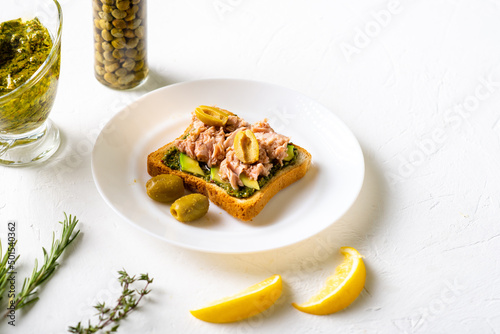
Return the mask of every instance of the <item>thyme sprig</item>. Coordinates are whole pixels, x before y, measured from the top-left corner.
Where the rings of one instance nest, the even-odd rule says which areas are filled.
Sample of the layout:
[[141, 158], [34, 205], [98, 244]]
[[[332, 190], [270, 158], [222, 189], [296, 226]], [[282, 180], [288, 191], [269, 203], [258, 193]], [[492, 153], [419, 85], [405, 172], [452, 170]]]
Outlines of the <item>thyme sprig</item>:
[[80, 231], [73, 233], [75, 228], [79, 221], [70, 215], [69, 217], [65, 214], [65, 218], [64, 222], [60, 222], [63, 226], [63, 228], [60, 239], [55, 239], [55, 232], [53, 235], [51, 249], [50, 253], [47, 252], [45, 248], [42, 248], [44, 256], [44, 262], [38, 271], [38, 261], [36, 258], [33, 271], [31, 277], [25, 279], [21, 291], [16, 297], [14, 304], [16, 310], [20, 309], [28, 305], [36, 302], [39, 298], [37, 295], [38, 287], [48, 279], [50, 278], [59, 264], [57, 261], [65, 249], [78, 235]]
[[[120, 275], [118, 279], [122, 287], [122, 294], [118, 299], [116, 305], [112, 308], [106, 306], [105, 302], [99, 303], [93, 307], [99, 312], [97, 313], [99, 321], [96, 325], [92, 325], [89, 319], [87, 327], [83, 327], [80, 322], [74, 327], [70, 326], [67, 332], [79, 334], [89, 334], [96, 333], [101, 330], [105, 330], [107, 327], [110, 328], [103, 333], [107, 334], [117, 332], [120, 325], [120, 321], [125, 318], [136, 309], [139, 303], [144, 296], [150, 293], [148, 287], [154, 280], [147, 274], [140, 274], [139, 277], [134, 276], [130, 277], [125, 270], [117, 271]], [[137, 281], [145, 281], [146, 283], [143, 289], [130, 289], [130, 285]]]

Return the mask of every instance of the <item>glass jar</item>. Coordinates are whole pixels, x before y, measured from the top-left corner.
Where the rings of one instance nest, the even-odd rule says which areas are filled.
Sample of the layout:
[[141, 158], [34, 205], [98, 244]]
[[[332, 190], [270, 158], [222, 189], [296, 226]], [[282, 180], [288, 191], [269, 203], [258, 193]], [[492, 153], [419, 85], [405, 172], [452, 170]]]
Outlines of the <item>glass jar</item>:
[[[18, 26], [22, 23], [32, 22], [32, 26], [26, 30], [26, 35], [10, 36], [6, 29], [0, 36], [0, 43], [4, 55], [0, 57], [1, 65], [5, 66], [1, 72], [0, 83], [8, 92], [0, 92], [0, 165], [13, 166], [23, 166], [41, 162], [47, 159], [56, 152], [60, 144], [60, 136], [58, 128], [48, 119], [56, 96], [60, 70], [60, 59], [62, 28], [62, 10], [57, 0], [6, 0], [0, 12], [0, 21], [4, 26], [15, 21]], [[45, 59], [40, 56], [40, 45], [51, 45], [50, 50]], [[36, 65], [43, 62], [31, 76], [25, 78], [31, 71], [29, 64]], [[40, 24], [48, 31], [45, 33], [36, 27], [35, 21]], [[9, 52], [13, 55], [27, 55], [25, 59], [8, 56]], [[31, 41], [29, 49], [25, 47], [26, 39]], [[32, 51], [38, 54], [29, 54], [28, 50]], [[21, 63], [24, 70], [19, 71]], [[8, 87], [14, 82], [13, 88]], [[4, 82], [11, 83], [4, 86]]]
[[145, 81], [149, 72], [147, 61], [146, 40], [146, 21], [147, 5], [146, 0], [93, 0], [95, 67], [95, 75], [98, 81], [109, 87], [120, 90], [134, 88]]

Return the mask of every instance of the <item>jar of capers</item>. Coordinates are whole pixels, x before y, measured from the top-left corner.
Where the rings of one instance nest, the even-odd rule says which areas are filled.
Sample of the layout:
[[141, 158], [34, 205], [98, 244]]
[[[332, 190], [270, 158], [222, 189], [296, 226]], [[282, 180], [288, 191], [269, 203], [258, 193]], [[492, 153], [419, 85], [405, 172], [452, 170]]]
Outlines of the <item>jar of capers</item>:
[[95, 55], [95, 75], [98, 81], [105, 85], [115, 89], [129, 89], [135, 87], [144, 82], [148, 75], [149, 70], [147, 62], [146, 39], [146, 0], [92, 0], [93, 4]]

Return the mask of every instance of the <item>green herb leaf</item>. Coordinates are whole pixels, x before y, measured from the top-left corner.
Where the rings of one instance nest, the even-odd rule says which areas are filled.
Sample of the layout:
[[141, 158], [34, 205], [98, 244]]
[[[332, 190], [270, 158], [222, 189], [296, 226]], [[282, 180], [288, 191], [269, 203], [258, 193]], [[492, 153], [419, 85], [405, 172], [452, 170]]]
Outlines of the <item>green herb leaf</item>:
[[[87, 328], [82, 327], [80, 322], [75, 326], [69, 326], [67, 332], [79, 334], [89, 334], [104, 330], [110, 326], [112, 327], [103, 333], [116, 333], [120, 325], [120, 321], [125, 318], [136, 309], [142, 298], [150, 292], [147, 288], [153, 282], [153, 278], [150, 279], [148, 274], [141, 274], [138, 279], [134, 276], [129, 276], [125, 270], [120, 270], [118, 280], [122, 288], [122, 294], [118, 299], [116, 304], [112, 309], [105, 307], [105, 303], [99, 303], [93, 307], [99, 311], [98, 316], [99, 321], [96, 325], [92, 325], [89, 319]], [[130, 285], [138, 281], [145, 281], [146, 283], [143, 289], [130, 289]]]
[[75, 217], [65, 215], [65, 219], [64, 222], [60, 222], [63, 226], [60, 240], [56, 240], [54, 233], [53, 236], [52, 245], [50, 253], [47, 252], [45, 248], [43, 248], [44, 258], [44, 262], [38, 271], [38, 260], [36, 259], [31, 277], [25, 279], [21, 291], [17, 296], [14, 303], [16, 311], [30, 304], [34, 303], [39, 299], [36, 295], [41, 284], [50, 278], [59, 264], [57, 261], [65, 249], [78, 235], [80, 231], [73, 233], [78, 221]]

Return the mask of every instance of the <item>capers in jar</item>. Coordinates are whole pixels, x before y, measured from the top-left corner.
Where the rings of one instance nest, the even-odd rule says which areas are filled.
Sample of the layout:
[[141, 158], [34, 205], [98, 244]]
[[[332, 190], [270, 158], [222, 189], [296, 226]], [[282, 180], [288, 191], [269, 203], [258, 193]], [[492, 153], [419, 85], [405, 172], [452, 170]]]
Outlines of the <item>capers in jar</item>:
[[126, 76], [129, 72], [125, 68], [121, 68], [119, 69], [114, 72], [118, 77], [122, 77]]
[[123, 50], [116, 49], [112, 52], [112, 56], [115, 58], [120, 59], [124, 57], [125, 53]]
[[125, 55], [130, 58], [134, 58], [137, 54], [139, 52], [135, 49], [128, 49], [125, 51]]
[[106, 73], [104, 67], [102, 66], [96, 65], [95, 68], [96, 73], [98, 73], [100, 75], [104, 75]]
[[144, 26], [140, 26], [134, 31], [134, 35], [139, 38], [143, 38], [145, 33], [145, 29]]
[[114, 60], [114, 58], [111, 52], [107, 51], [103, 53], [103, 55], [104, 59], [109, 61]]
[[104, 85], [117, 89], [127, 89], [135, 87], [145, 80], [149, 72], [146, 56], [146, 0], [92, 0], [94, 25], [95, 76]]
[[108, 73], [110, 72], [106, 73], [105, 73], [103, 77], [105, 78], [103, 79], [107, 81], [107, 82], [112, 84], [116, 82], [117, 80], [117, 78], [115, 74], [113, 73]]
[[126, 28], [127, 24], [124, 20], [120, 19], [116, 19], [112, 21], [113, 26], [117, 28], [118, 29], [122, 29]]
[[122, 67], [123, 67], [130, 71], [132, 71], [136, 64], [137, 63], [133, 60], [129, 58], [128, 58], [123, 62]]
[[129, 49], [133, 49], [134, 48], [138, 45], [139, 39], [137, 38], [130, 38], [132, 39], [128, 39], [126, 43], [126, 47]]
[[198, 219], [204, 216], [208, 212], [209, 206], [209, 201], [207, 197], [201, 194], [194, 193], [189, 195], [184, 196], [176, 200], [171, 206], [170, 211], [174, 218], [181, 222], [190, 222]]
[[120, 68], [120, 65], [117, 63], [115, 62], [108, 65], [105, 65], [104, 67], [106, 72], [111, 73], [115, 71], [119, 68]]
[[133, 30], [127, 29], [125, 29], [124, 32], [124, 36], [128, 38], [132, 38], [136, 37]]
[[116, 6], [119, 10], [125, 11], [125, 10], [129, 9], [130, 5], [130, 2], [128, 1], [117, 1]]
[[123, 76], [118, 78], [118, 83], [121, 85], [126, 85], [132, 81], [133, 79], [134, 81], [135, 75], [133, 74], [129, 74], [125, 76]]
[[124, 37], [124, 34], [122, 29], [114, 28], [112, 28], [111, 31], [111, 35], [114, 37], [121, 38], [119, 37]]
[[[114, 9], [111, 13], [114, 18], [118, 19], [122, 19], [126, 17], [127, 15], [128, 14], [124, 11], [118, 9]], [[113, 20], [108, 20], [111, 21]]]
[[103, 50], [106, 51], [112, 51], [114, 50], [112, 45], [110, 44], [112, 43], [107, 42], [103, 42], [101, 45]]
[[170, 174], [161, 174], [154, 177], [147, 181], [146, 186], [147, 193], [149, 197], [156, 201], [165, 203], [174, 201], [184, 195], [184, 187], [182, 179], [178, 176]]
[[115, 49], [122, 49], [126, 47], [126, 42], [125, 38], [121, 37], [122, 38], [117, 38], [112, 41], [111, 44]]

